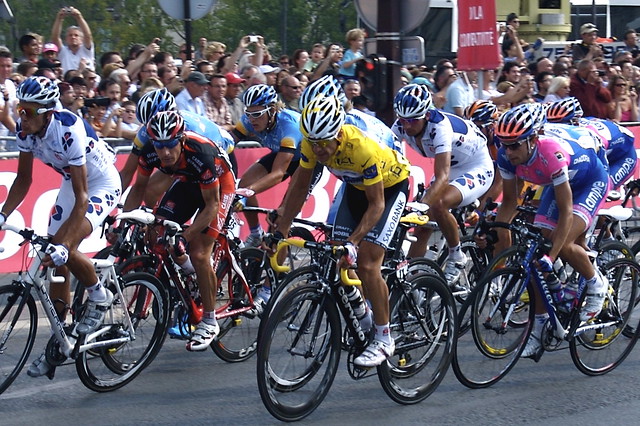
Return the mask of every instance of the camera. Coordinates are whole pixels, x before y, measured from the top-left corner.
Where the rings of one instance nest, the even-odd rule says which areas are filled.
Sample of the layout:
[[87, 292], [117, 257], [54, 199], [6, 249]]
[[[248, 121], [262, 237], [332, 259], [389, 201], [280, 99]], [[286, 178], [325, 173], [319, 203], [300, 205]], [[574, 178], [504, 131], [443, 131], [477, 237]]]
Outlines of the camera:
[[249, 42], [252, 43], [257, 43], [258, 41], [258, 37], [254, 35], [250, 35], [252, 36], [249, 36]]
[[67, 6], [65, 6], [64, 8], [63, 6], [63, 11], [68, 14], [71, 13], [71, 7]]
[[598, 76], [603, 77], [606, 75], [606, 72], [602, 70], [598, 70]]

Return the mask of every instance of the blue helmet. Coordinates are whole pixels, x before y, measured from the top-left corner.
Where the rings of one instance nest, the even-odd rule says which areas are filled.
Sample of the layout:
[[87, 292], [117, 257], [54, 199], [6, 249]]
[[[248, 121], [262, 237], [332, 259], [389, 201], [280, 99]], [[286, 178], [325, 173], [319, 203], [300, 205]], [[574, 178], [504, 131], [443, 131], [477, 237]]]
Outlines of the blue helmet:
[[343, 106], [346, 104], [347, 100], [346, 96], [342, 87], [334, 77], [330, 75], [326, 75], [310, 83], [305, 89], [300, 97], [298, 102], [300, 110], [304, 109], [313, 99], [320, 95], [327, 97], [336, 96]]
[[43, 105], [48, 105], [53, 104], [58, 100], [60, 95], [58, 86], [53, 81], [46, 77], [42, 76], [28, 77], [18, 86], [16, 94], [19, 101], [37, 103]]
[[394, 99], [394, 109], [397, 115], [401, 118], [423, 118], [429, 109], [433, 108], [433, 103], [431, 94], [427, 87], [419, 84], [410, 84], [401, 88], [396, 95]]
[[177, 110], [177, 107], [174, 96], [165, 88], [154, 90], [145, 94], [139, 99], [136, 110], [136, 116], [138, 121], [143, 124], [147, 124], [156, 113], [166, 111], [173, 111]]
[[260, 84], [249, 87], [244, 93], [242, 97], [242, 100], [246, 107], [257, 106], [267, 106], [276, 102], [277, 100], [277, 94], [274, 88], [265, 84]]

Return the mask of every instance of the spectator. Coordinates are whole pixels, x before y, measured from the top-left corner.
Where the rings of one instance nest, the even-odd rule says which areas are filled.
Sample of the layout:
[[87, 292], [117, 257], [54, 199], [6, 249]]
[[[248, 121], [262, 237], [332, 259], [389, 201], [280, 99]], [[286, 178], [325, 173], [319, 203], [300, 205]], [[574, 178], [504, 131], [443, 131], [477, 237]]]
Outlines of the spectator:
[[260, 72], [254, 74], [250, 77], [246, 79], [247, 81], [247, 88], [258, 84], [267, 84], [267, 77], [263, 74]]
[[349, 30], [346, 34], [346, 40], [349, 46], [349, 47], [344, 54], [338, 73], [343, 79], [354, 78], [355, 75], [356, 63], [364, 58], [363, 51], [365, 32], [363, 29], [358, 28]]
[[343, 49], [340, 45], [336, 44], [331, 44], [328, 49], [328, 53], [322, 61], [315, 69], [310, 78], [311, 81], [314, 81], [325, 75], [331, 75], [338, 78], [340, 65], [343, 58]]
[[104, 121], [105, 115], [107, 108], [110, 102], [109, 98], [103, 97], [94, 97], [85, 99], [85, 104], [87, 108], [87, 114], [86, 118], [90, 125], [98, 135], [98, 136], [102, 136], [102, 129], [104, 125]]
[[24, 61], [20, 63], [19, 63], [16, 69], [17, 73], [18, 73], [23, 76], [28, 77], [32, 76], [35, 72], [37, 70], [38, 66], [32, 62], [28, 61]]
[[322, 43], [317, 43], [313, 45], [310, 56], [304, 66], [304, 70], [310, 78], [313, 73], [323, 60], [325, 57], [325, 47]]
[[18, 46], [22, 53], [22, 57], [18, 59], [17, 63], [21, 63], [27, 61], [33, 63], [37, 63], [42, 52], [42, 38], [39, 34], [33, 33], [28, 33], [22, 36], [21, 36], [18, 42]]
[[435, 86], [436, 92], [433, 97], [433, 101], [436, 108], [440, 109], [443, 108], [446, 102], [446, 93], [449, 86], [458, 78], [457, 74], [452, 66], [448, 66], [444, 65], [437, 69], [434, 78], [435, 82]]
[[84, 98], [77, 95], [74, 89], [73, 85], [67, 82], [62, 82], [58, 84], [60, 94], [60, 98], [59, 100], [62, 108], [66, 109], [81, 117], [83, 116], [82, 111], [82, 107], [84, 107]]
[[178, 56], [180, 61], [184, 63], [187, 61], [195, 61], [194, 54], [195, 49], [194, 46], [191, 46], [191, 56], [187, 58], [187, 45], [188, 44], [184, 43], [180, 45], [179, 50]]
[[[138, 87], [142, 82], [143, 78], [147, 77], [140, 74], [142, 69], [151, 61], [155, 66], [153, 59], [160, 50], [158, 43], [160, 42], [160, 38], [154, 38], [153, 41], [137, 54], [134, 59], [128, 61], [126, 68], [133, 81], [138, 81]], [[156, 64], [155, 68], [156, 72], [158, 68]], [[139, 47], [135, 48], [139, 50]]]
[[[16, 94], [16, 86], [10, 78], [13, 70], [13, 57], [10, 51], [5, 46], [0, 46], [0, 85], [4, 86], [5, 89], [3, 98], [4, 98], [0, 105], [4, 107], [7, 104], [14, 120], [17, 120], [17, 116], [14, 112], [17, 101]], [[9, 133], [7, 128], [3, 126], [0, 126], [0, 136], [5, 136]]]
[[216, 72], [214, 65], [210, 62], [206, 60], [201, 60], [203, 61], [199, 61], [196, 65], [196, 70], [200, 72], [206, 76], [209, 80]]
[[239, 73], [243, 79], [248, 80], [254, 75], [256, 74], [260, 74], [260, 71], [258, 67], [254, 65], [247, 65], [246, 67], [242, 68], [241, 72]]
[[198, 115], [206, 116], [205, 106], [202, 97], [206, 90], [209, 83], [205, 76], [200, 71], [193, 71], [188, 76], [185, 82], [185, 87], [176, 97], [176, 103], [179, 111], [189, 111]]
[[[94, 45], [91, 31], [89, 26], [78, 9], [71, 7], [64, 7], [57, 12], [52, 29], [52, 40], [59, 50], [58, 56], [61, 62], [64, 71], [71, 69], [77, 69], [81, 70], [85, 68], [95, 69], [95, 56]], [[65, 34], [65, 38], [66, 44], [62, 44], [61, 35], [62, 22], [66, 16], [73, 17], [76, 21], [77, 25], [68, 27]]]
[[158, 71], [158, 77], [162, 83], [167, 89], [171, 94], [176, 95], [184, 88], [183, 84], [181, 80], [177, 75], [175, 67], [166, 67], [162, 66]]
[[533, 97], [536, 102], [545, 102], [545, 98], [549, 92], [549, 88], [552, 82], [553, 78], [553, 74], [544, 71], [537, 74], [534, 79], [536, 84], [537, 90]]
[[288, 70], [284, 69], [279, 69], [279, 70], [276, 75], [276, 92], [279, 94], [283, 83], [285, 79], [291, 75]]
[[243, 79], [237, 74], [231, 73], [227, 73], [225, 77], [227, 81], [227, 90], [225, 96], [227, 102], [231, 113], [231, 119], [234, 127], [244, 113], [245, 108], [239, 96], [242, 90], [242, 84], [247, 81]]
[[110, 79], [115, 80], [119, 84], [120, 88], [121, 96], [120, 96], [122, 101], [128, 100], [131, 95], [135, 91], [136, 87], [131, 84], [131, 80], [128, 73], [126, 69], [120, 68], [113, 71], [109, 76]]
[[621, 75], [628, 81], [632, 81], [634, 78], [635, 71], [631, 61], [622, 61], [619, 63], [621, 71]]
[[542, 57], [537, 60], [536, 64], [535, 75], [539, 75], [538, 74], [543, 72], [552, 73], [553, 71], [554, 62], [549, 59], [550, 58], [544, 57]]
[[630, 52], [635, 59], [640, 53], [640, 48], [637, 43], [638, 43], [638, 37], [636, 31], [633, 29], [628, 29], [624, 34], [623, 39], [624, 45], [625, 43], [624, 49]]
[[204, 52], [206, 48], [208, 43], [207, 38], [203, 37], [200, 37], [198, 43], [198, 47], [195, 52], [194, 57], [196, 61], [205, 59]]
[[108, 98], [110, 102], [104, 116], [104, 120], [111, 118], [115, 121], [115, 118], [118, 116], [117, 112], [120, 108], [121, 92], [121, 88], [117, 81], [108, 78], [101, 81], [97, 88], [98, 96]]
[[124, 68], [122, 66], [115, 63], [111, 63], [107, 64], [102, 68], [101, 79], [105, 79], [109, 77], [113, 71]]
[[127, 58], [126, 58], [125, 62], [125, 66], [127, 66], [128, 68], [129, 63], [136, 60], [140, 54], [144, 51], [146, 46], [142, 44], [138, 43], [134, 43], [129, 49]]
[[613, 60], [612, 64], [620, 64], [624, 61], [633, 62], [633, 57], [631, 52], [626, 50], [617, 50], [613, 56]]
[[577, 71], [575, 75], [571, 77], [570, 90], [572, 96], [576, 97], [582, 106], [585, 116], [590, 116], [604, 119], [609, 118], [609, 104], [611, 101], [611, 93], [603, 85], [603, 79], [599, 74], [593, 61], [587, 59], [579, 62]]
[[284, 70], [288, 70], [291, 65], [290, 63], [290, 59], [288, 55], [284, 54], [285, 55], [281, 55], [278, 60], [279, 67]]
[[156, 77], [149, 77], [143, 82], [135, 93], [131, 96], [131, 100], [137, 103], [141, 96], [150, 91], [164, 88], [164, 86], [160, 80]]
[[475, 72], [460, 72], [458, 78], [453, 81], [448, 87], [446, 94], [446, 99], [443, 110], [463, 118], [464, 109], [476, 100], [472, 83], [476, 76]]
[[345, 95], [348, 100], [352, 100], [353, 98], [361, 95], [361, 86], [359, 81], [354, 79], [347, 79], [343, 84], [343, 88]]
[[124, 139], [127, 141], [114, 141], [111, 146], [130, 146], [132, 141], [135, 137], [141, 125], [136, 121], [136, 105], [132, 100], [123, 102], [115, 123], [115, 126], [110, 133], [110, 137]]
[[518, 16], [514, 13], [510, 13], [507, 17], [506, 28], [501, 48], [502, 48], [502, 54], [505, 62], [514, 61], [519, 64], [524, 61], [525, 58], [524, 51], [528, 48], [528, 44], [518, 37], [518, 31], [520, 24]]
[[[88, 90], [88, 86], [86, 81], [83, 77], [80, 76], [71, 78], [68, 82], [72, 85], [74, 90], [76, 97], [84, 99], [91, 96], [87, 96]], [[84, 101], [83, 104], [84, 107]]]
[[572, 46], [571, 51], [574, 64], [583, 59], [590, 60], [603, 56], [602, 46], [596, 43], [598, 35], [598, 29], [593, 23], [585, 23], [580, 28], [580, 34], [582, 39], [582, 43], [574, 43]]
[[284, 104], [285, 108], [294, 111], [301, 112], [298, 102], [303, 90], [302, 84], [300, 82], [297, 78], [290, 75], [284, 78], [280, 87], [281, 88], [279, 96], [279, 100]]
[[87, 88], [88, 92], [86, 97], [95, 97], [95, 91], [100, 81], [98, 74], [94, 71], [87, 68], [82, 71], [82, 76], [87, 83]]
[[224, 75], [218, 74], [214, 74], [210, 80], [203, 98], [207, 118], [226, 130], [231, 131], [234, 127], [232, 123], [231, 111], [228, 104], [225, 99], [227, 88], [227, 81]]
[[[116, 51], [109, 51], [102, 54], [99, 61], [100, 63], [100, 69], [104, 70], [105, 66], [109, 64], [116, 64], [120, 68], [124, 68], [125, 65], [120, 53]], [[105, 75], [104, 71], [102, 75], [108, 77], [108, 73], [106, 76]]]
[[225, 74], [229, 72], [237, 73], [238, 69], [238, 65], [233, 55], [225, 54], [218, 61], [216, 65], [217, 72], [215, 73], [221, 74]]
[[553, 66], [552, 73], [555, 76], [560, 76], [569, 77], [569, 66], [563, 61], [556, 61]]
[[265, 65], [260, 65], [258, 68], [261, 74], [263, 74], [266, 78], [266, 84], [275, 88], [277, 84], [277, 73], [280, 69], [267, 64]]
[[[153, 77], [158, 78], [158, 67], [156, 63], [152, 61], [147, 61], [149, 62], [144, 63], [138, 74], [138, 88], [142, 85], [147, 78]], [[170, 68], [175, 70], [175, 67], [168, 67]]]
[[51, 60], [58, 59], [58, 55], [59, 49], [57, 45], [49, 42], [44, 44], [42, 50], [42, 57], [45, 59]]
[[226, 45], [222, 43], [214, 41], [208, 44], [204, 51], [204, 59], [212, 63], [217, 63], [220, 57], [224, 55], [226, 51]]
[[298, 71], [293, 74], [294, 78], [295, 77], [299, 80], [303, 87], [303, 91], [305, 87], [306, 88], [309, 83], [309, 79], [306, 74]]
[[638, 122], [638, 96], [633, 86], [633, 91], [629, 86], [629, 81], [623, 76], [613, 76], [607, 89], [611, 92], [612, 97], [612, 101], [610, 105], [610, 118], [617, 122]]
[[309, 55], [307, 51], [303, 49], [296, 49], [293, 54], [293, 62], [292, 66], [295, 67], [296, 71], [303, 72], [306, 64], [309, 59]]

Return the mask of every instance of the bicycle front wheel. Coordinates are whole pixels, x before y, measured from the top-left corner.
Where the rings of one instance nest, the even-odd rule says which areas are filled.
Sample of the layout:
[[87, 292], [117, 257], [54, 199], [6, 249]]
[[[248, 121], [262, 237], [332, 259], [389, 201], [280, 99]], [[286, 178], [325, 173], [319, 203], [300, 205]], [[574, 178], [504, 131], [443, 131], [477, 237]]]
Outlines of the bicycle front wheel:
[[284, 296], [273, 308], [266, 320], [258, 349], [257, 374], [259, 392], [264, 405], [273, 416], [282, 421], [294, 421], [302, 419], [314, 411], [322, 402], [333, 382], [339, 362], [341, 343], [341, 330], [339, 314], [334, 301], [326, 292], [319, 290], [317, 286], [310, 285], [297, 288]]
[[638, 338], [639, 332], [639, 313], [635, 303], [638, 286], [640, 279], [640, 267], [635, 261], [626, 259], [620, 259], [607, 263], [605, 275], [609, 282], [609, 291], [600, 314], [594, 319], [582, 326], [578, 327], [574, 337], [570, 342], [570, 350], [572, 359], [577, 368], [584, 374], [593, 376], [605, 374], [620, 365], [632, 350]]
[[456, 328], [455, 301], [445, 282], [436, 276], [422, 273], [412, 278], [406, 291], [395, 287], [390, 298], [390, 322], [391, 336], [395, 341], [395, 354], [377, 368], [380, 383], [389, 397], [400, 404], [414, 404], [426, 399], [438, 386], [443, 379], [450, 364]]
[[[133, 380], [155, 357], [163, 344], [170, 315], [169, 293], [156, 277], [147, 273], [136, 272], [125, 275], [122, 279], [122, 299], [114, 292], [114, 302], [107, 313], [102, 327], [110, 327], [107, 332], [96, 338], [96, 342], [114, 341], [112, 343], [83, 352], [76, 360], [76, 368], [79, 378], [86, 387], [97, 392], [105, 392], [118, 389]], [[125, 338], [124, 343], [115, 340]]]
[[[227, 362], [241, 362], [253, 356], [257, 348], [257, 340], [260, 318], [254, 315], [247, 315], [247, 309], [252, 307], [249, 296], [251, 289], [245, 278], [236, 272], [228, 260], [222, 262], [217, 273], [218, 286], [221, 290], [218, 294], [216, 302], [216, 314], [221, 329], [217, 339], [212, 342], [210, 347], [217, 356]], [[242, 262], [242, 270], [248, 270], [258, 260], [243, 255]]]
[[[522, 286], [526, 285], [524, 276], [518, 268], [505, 268], [494, 271], [481, 280], [460, 309], [457, 322], [465, 324], [465, 330], [459, 330], [456, 340], [452, 364], [455, 375], [462, 384], [470, 388], [484, 388], [492, 385], [500, 380], [513, 368], [520, 356], [531, 331], [534, 313], [533, 300], [529, 300], [527, 292], [521, 293]], [[466, 329], [467, 325], [471, 332]]]
[[37, 324], [37, 311], [34, 299], [23, 286], [11, 284], [0, 288], [0, 394], [6, 390], [14, 381], [26, 362], [29, 356], [36, 338]]

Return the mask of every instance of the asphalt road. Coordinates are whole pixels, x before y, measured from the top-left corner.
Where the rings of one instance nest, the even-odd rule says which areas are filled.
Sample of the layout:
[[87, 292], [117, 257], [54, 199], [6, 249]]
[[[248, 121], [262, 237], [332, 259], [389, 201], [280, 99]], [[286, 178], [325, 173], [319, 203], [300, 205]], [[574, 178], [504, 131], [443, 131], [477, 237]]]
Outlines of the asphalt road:
[[[303, 424], [396, 425], [456, 425], [460, 424], [489, 425], [523, 424], [544, 425], [556, 424], [571, 425], [637, 424], [640, 417], [640, 356], [637, 348], [620, 367], [605, 376], [588, 377], [580, 373], [572, 364], [568, 350], [545, 354], [539, 364], [527, 359], [521, 360], [505, 379], [489, 389], [472, 391], [459, 384], [451, 370], [434, 394], [422, 403], [411, 406], [400, 406], [387, 397], [375, 376], [356, 383], [347, 375], [344, 356], [333, 385], [323, 404], [305, 420]], [[129, 385], [115, 392], [100, 394], [87, 390], [77, 378], [74, 365], [59, 367], [54, 380], [29, 378], [24, 371], [12, 386], [0, 396], [0, 425], [59, 425], [80, 424], [105, 425], [143, 424], [164, 425], [218, 424], [249, 425], [278, 423], [263, 406], [256, 385], [255, 358], [239, 364], [228, 364], [217, 358], [212, 352], [190, 353], [184, 349], [184, 342], [167, 339], [160, 353], [151, 365]], [[48, 333], [42, 327], [31, 358], [35, 358], [46, 342]]]

